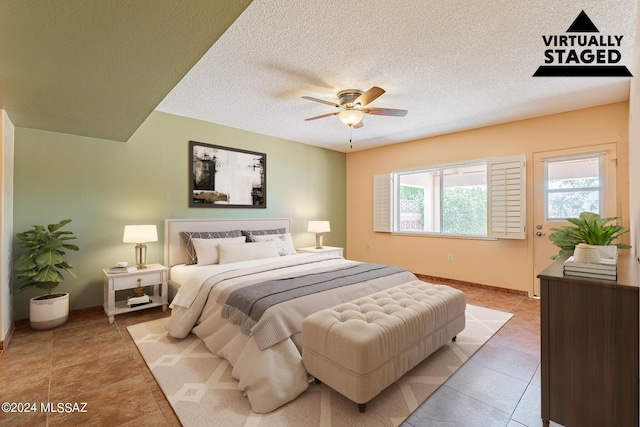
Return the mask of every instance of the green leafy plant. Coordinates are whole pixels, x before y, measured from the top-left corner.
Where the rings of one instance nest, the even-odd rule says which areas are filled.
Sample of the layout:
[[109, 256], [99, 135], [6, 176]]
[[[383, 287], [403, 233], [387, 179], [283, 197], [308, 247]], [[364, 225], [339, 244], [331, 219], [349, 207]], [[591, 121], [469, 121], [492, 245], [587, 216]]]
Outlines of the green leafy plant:
[[66, 242], [75, 238], [72, 231], [65, 231], [59, 230], [70, 222], [70, 218], [55, 224], [50, 224], [46, 227], [39, 225], [33, 225], [31, 230], [15, 234], [20, 241], [20, 246], [27, 248], [28, 252], [20, 257], [16, 269], [19, 273], [16, 278], [22, 279], [19, 283], [19, 291], [34, 287], [48, 290], [48, 295], [51, 296], [51, 290], [58, 286], [59, 282], [65, 280], [61, 272], [66, 271], [74, 278], [78, 277], [70, 270], [74, 267], [64, 260], [65, 250], [79, 251], [78, 246]]
[[[594, 245], [611, 245], [613, 240], [629, 231], [624, 227], [616, 224], [606, 224], [621, 217], [615, 217], [603, 218], [598, 214], [590, 212], [581, 212], [578, 218], [566, 218], [574, 226], [565, 226], [558, 228], [550, 228], [555, 232], [549, 235], [551, 242], [560, 248], [559, 254], [550, 257], [556, 259], [568, 253], [573, 251], [576, 245], [583, 243]], [[630, 245], [622, 243], [614, 244], [620, 249], [631, 249]]]

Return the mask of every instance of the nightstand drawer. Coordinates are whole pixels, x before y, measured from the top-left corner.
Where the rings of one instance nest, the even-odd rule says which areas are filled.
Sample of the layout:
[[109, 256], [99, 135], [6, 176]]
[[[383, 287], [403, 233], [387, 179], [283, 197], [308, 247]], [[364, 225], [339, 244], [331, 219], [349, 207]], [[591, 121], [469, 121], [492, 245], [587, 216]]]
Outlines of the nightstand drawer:
[[140, 283], [142, 286], [157, 285], [163, 282], [162, 276], [162, 272], [158, 271], [160, 272], [156, 272], [145, 274], [127, 275], [122, 277], [118, 277], [117, 280], [114, 280], [114, 290], [116, 291], [126, 289], [130, 289], [139, 286], [138, 280], [141, 279]]

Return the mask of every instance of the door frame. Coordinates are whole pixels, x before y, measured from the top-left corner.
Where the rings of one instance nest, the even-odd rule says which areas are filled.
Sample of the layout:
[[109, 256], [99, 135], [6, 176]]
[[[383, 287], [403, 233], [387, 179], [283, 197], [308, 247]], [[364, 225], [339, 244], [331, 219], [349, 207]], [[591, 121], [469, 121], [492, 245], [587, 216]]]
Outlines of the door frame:
[[[532, 269], [533, 275], [531, 296], [539, 296], [539, 280], [537, 276], [544, 268], [544, 260], [550, 256], [549, 245], [555, 248], [548, 238], [550, 228], [569, 224], [565, 221], [548, 221], [544, 218], [545, 188], [545, 180], [544, 161], [591, 154], [604, 153], [602, 169], [604, 184], [602, 195], [603, 216], [618, 216], [617, 195], [617, 161], [618, 141], [613, 138], [609, 138], [590, 145], [554, 150], [548, 150], [532, 153], [533, 166], [532, 170], [533, 182], [533, 199], [532, 220], [530, 230], [532, 241]], [[546, 239], [536, 236], [536, 232], [541, 232], [545, 235]], [[536, 229], [537, 225], [542, 225], [542, 229]], [[552, 263], [552, 259], [548, 259], [547, 265]]]

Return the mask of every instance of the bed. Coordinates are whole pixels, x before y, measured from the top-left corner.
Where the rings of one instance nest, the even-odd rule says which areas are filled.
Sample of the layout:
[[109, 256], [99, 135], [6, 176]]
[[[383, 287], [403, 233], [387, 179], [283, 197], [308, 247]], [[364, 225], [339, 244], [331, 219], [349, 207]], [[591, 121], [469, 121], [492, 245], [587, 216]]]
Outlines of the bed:
[[[199, 337], [213, 354], [225, 358], [233, 367], [232, 375], [239, 381], [239, 388], [245, 393], [254, 412], [267, 413], [293, 400], [307, 389], [310, 379], [302, 362], [301, 324], [303, 319], [314, 312], [417, 279], [411, 272], [396, 267], [350, 261], [334, 255], [296, 254], [291, 241], [291, 219], [169, 219], [165, 221], [165, 263], [170, 269], [169, 277], [172, 314], [167, 326], [168, 333], [175, 338], [183, 338], [192, 333]], [[191, 236], [191, 248], [185, 236]], [[198, 259], [193, 262], [194, 248]]]

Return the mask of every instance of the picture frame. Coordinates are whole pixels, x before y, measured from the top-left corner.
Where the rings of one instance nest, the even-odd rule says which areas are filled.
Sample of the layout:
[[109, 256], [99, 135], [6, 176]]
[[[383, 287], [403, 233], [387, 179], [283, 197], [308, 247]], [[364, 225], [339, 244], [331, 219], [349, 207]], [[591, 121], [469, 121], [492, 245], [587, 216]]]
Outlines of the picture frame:
[[266, 208], [266, 154], [194, 141], [189, 141], [189, 207], [222, 208], [255, 208], [262, 209]]

